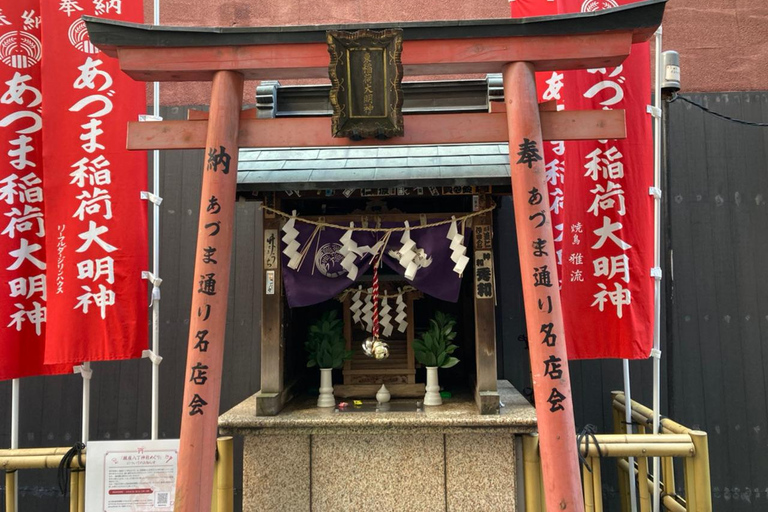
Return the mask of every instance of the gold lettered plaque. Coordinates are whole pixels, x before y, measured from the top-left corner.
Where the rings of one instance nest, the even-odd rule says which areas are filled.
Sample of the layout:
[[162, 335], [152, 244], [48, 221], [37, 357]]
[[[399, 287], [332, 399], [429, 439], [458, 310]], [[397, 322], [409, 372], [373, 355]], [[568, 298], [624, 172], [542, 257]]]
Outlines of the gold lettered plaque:
[[387, 138], [403, 135], [402, 105], [403, 101], [401, 85], [403, 72], [401, 59], [402, 45], [402, 29], [393, 29], [374, 31], [365, 29], [353, 32], [341, 31], [327, 31], [327, 39], [330, 58], [329, 74], [331, 82], [330, 102], [333, 107], [332, 132], [333, 137], [346, 137], [355, 140], [372, 137]]

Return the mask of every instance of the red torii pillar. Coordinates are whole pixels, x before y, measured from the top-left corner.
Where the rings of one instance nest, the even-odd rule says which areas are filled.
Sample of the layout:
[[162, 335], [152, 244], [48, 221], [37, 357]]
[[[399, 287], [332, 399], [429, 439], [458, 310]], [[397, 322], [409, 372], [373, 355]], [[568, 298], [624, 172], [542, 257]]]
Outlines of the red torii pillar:
[[533, 64], [518, 61], [503, 66], [503, 79], [509, 140], [510, 165], [513, 199], [533, 386], [541, 451], [542, 472], [548, 511], [584, 511], [567, 354], [548, 191], [543, 154], [542, 135]]
[[210, 108], [206, 139], [199, 221], [196, 250], [193, 293], [181, 427], [175, 505], [176, 511], [199, 511], [209, 509], [211, 503], [222, 371], [234, 219], [237, 172], [239, 119], [242, 106], [244, 76], [240, 73], [231, 71], [218, 71], [213, 77]]

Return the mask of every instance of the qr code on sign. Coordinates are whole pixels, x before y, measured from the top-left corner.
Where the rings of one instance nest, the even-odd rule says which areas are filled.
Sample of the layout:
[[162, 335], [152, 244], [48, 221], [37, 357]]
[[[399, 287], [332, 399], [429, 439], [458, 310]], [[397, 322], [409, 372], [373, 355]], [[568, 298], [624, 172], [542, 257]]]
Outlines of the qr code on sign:
[[169, 500], [170, 502], [170, 492], [157, 492], [155, 495], [155, 507], [166, 507], [170, 505]]

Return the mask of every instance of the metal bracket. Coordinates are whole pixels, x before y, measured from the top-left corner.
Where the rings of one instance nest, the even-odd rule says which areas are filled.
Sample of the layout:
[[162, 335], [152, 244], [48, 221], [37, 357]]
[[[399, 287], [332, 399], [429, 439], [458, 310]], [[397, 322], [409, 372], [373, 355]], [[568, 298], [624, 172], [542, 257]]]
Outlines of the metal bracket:
[[655, 187], [651, 186], [653, 187], [649, 187], [649, 195], [650, 195], [659, 200], [662, 198], [662, 192], [660, 188]]
[[146, 358], [150, 359], [151, 362], [156, 365], [159, 365], [163, 359], [163, 357], [155, 354], [152, 350], [147, 349], [142, 351], [142, 358]]
[[152, 272], [148, 271], [142, 271], [142, 279], [148, 280], [153, 286], [152, 293], [152, 297], [150, 303], [150, 308], [155, 300], [160, 300], [161, 298], [160, 286], [163, 280], [160, 278], [155, 276]]
[[501, 73], [486, 74], [487, 88], [487, 99], [490, 109], [490, 102], [504, 102], [504, 95], [503, 78]]
[[654, 118], [661, 118], [662, 116], [662, 110], [658, 107], [651, 105], [647, 105], [647, 113], [651, 114]]
[[89, 369], [85, 369], [84, 365], [73, 366], [73, 371], [75, 374], [79, 374], [81, 375], [83, 379], [89, 380], [93, 377], [92, 376], [93, 371]]
[[659, 267], [652, 267], [650, 270], [650, 276], [654, 278], [654, 279], [658, 281], [662, 280], [662, 269]]
[[141, 191], [140, 194], [140, 198], [144, 200], [148, 200], [158, 206], [162, 203], [163, 199], [163, 198], [152, 193], [147, 191]]
[[256, 88], [256, 100], [257, 118], [275, 118], [277, 109], [277, 94], [280, 87], [280, 81], [265, 80], [260, 82]]
[[163, 117], [146, 114], [142, 114], [138, 115], [138, 121], [141, 122], [154, 122], [163, 121]]

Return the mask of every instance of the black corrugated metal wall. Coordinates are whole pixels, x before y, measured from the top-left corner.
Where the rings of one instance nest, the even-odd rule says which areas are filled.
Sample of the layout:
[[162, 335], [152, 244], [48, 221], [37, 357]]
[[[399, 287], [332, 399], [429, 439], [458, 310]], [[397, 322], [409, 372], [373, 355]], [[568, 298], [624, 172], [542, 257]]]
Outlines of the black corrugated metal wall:
[[[673, 268], [665, 268], [665, 278], [675, 290], [664, 305], [671, 313], [669, 324], [664, 323], [662, 412], [681, 423], [709, 432], [715, 511], [760, 511], [768, 509], [768, 351], [763, 356], [763, 345], [768, 339], [768, 234], [768, 129], [736, 125], [704, 114], [680, 101], [670, 105], [670, 153], [667, 233], [671, 238]], [[178, 436], [200, 183], [201, 151], [168, 151], [161, 154], [162, 236], [161, 371], [160, 436]], [[254, 236], [261, 216], [255, 202], [240, 202], [237, 211], [233, 271], [237, 277], [231, 286], [222, 393], [222, 412], [259, 389], [260, 240]], [[94, 363], [91, 427], [91, 439], [148, 439], [150, 424], [150, 362], [144, 360]], [[79, 375], [22, 379], [21, 446], [68, 446], [79, 440], [81, 388]], [[522, 390], [529, 385], [519, 274], [510, 201], [503, 201], [496, 218], [500, 256], [498, 266], [499, 373]], [[577, 426], [594, 423], [604, 432], [611, 428], [609, 391], [622, 388], [621, 362], [617, 360], [575, 362], [571, 364]], [[21, 473], [21, 511], [68, 511], [67, 499], [57, 496], [55, 470]], [[725, 93], [686, 96], [732, 117], [768, 121], [768, 93]], [[651, 406], [651, 362], [632, 362], [633, 397]], [[0, 446], [9, 446], [10, 382], [0, 383]], [[605, 463], [607, 497], [615, 493], [614, 466]], [[162, 114], [167, 119], [183, 119], [186, 109], [166, 107]]]

